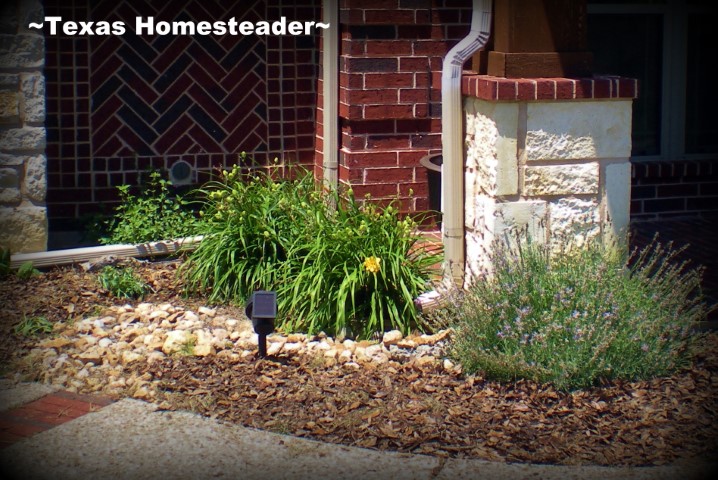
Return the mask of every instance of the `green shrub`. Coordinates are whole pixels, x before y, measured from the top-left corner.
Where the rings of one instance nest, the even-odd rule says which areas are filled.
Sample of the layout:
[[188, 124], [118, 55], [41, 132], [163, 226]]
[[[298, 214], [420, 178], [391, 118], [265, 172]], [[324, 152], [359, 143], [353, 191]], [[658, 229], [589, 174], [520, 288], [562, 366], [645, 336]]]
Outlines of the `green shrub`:
[[439, 257], [417, 246], [418, 237], [413, 234], [415, 223], [412, 219], [400, 219], [397, 210], [389, 206], [383, 213], [372, 205], [362, 206], [350, 194], [344, 200], [335, 192], [323, 192], [316, 189], [312, 175], [308, 174], [296, 181], [275, 181], [270, 176], [258, 173], [243, 177], [238, 168], [224, 174], [224, 181], [208, 185], [203, 191], [207, 199], [202, 211], [202, 232], [205, 237], [186, 265], [186, 276], [189, 287], [207, 291], [213, 301], [245, 301], [254, 289], [277, 290], [281, 329], [288, 331], [325, 332], [332, 334], [343, 332], [364, 338], [377, 331], [395, 328], [407, 331], [414, 326], [417, 314], [413, 299], [427, 288], [431, 266], [439, 261]]
[[179, 195], [173, 196], [170, 191], [170, 182], [162, 178], [160, 172], [154, 171], [149, 174], [149, 180], [140, 194], [136, 196], [131, 193], [129, 185], [118, 186], [121, 202], [116, 209], [113, 218], [109, 220], [106, 227], [110, 234], [100, 239], [101, 243], [108, 244], [138, 244], [147, 242], [181, 238], [196, 234], [196, 219], [187, 202]]
[[488, 378], [511, 381], [520, 377], [550, 383], [561, 389], [583, 388], [612, 379], [645, 379], [670, 373], [687, 364], [687, 353], [692, 327], [707, 314], [700, 290], [701, 269], [689, 269], [675, 258], [681, 252], [655, 242], [648, 247], [632, 253], [626, 265], [626, 254], [593, 244], [552, 255], [547, 247], [528, 242], [514, 249], [502, 248], [492, 258], [495, 269], [493, 277], [477, 279], [452, 314], [456, 335], [454, 354], [468, 372], [482, 371]]
[[412, 328], [419, 328], [414, 298], [428, 289], [431, 272], [430, 267], [438, 262], [439, 257], [416, 245], [420, 238], [414, 234], [416, 223], [410, 217], [400, 219], [398, 211], [390, 205], [381, 211], [372, 203], [358, 204], [350, 193], [345, 202], [335, 196], [336, 210], [328, 210], [326, 216], [321, 216], [305, 237], [293, 245], [290, 256], [294, 261], [288, 263], [290, 282], [283, 284], [279, 291], [282, 306], [287, 315], [286, 326], [289, 330], [315, 331], [324, 330], [333, 334], [344, 332], [350, 335], [366, 338], [375, 332], [398, 329], [407, 334]]
[[31, 261], [27, 261], [20, 265], [16, 273], [16, 275], [19, 279], [26, 280], [34, 276], [42, 274], [39, 270], [35, 269]]
[[225, 173], [223, 182], [210, 182], [200, 192], [206, 199], [201, 214], [201, 232], [205, 237], [183, 268], [190, 287], [200, 289], [208, 293], [211, 301], [245, 301], [256, 289], [274, 289], [283, 281], [288, 248], [302, 232], [303, 223], [311, 217], [309, 202], [314, 190], [313, 181], [307, 177], [297, 182], [275, 181], [261, 174], [252, 175], [244, 179], [237, 168]]
[[98, 276], [98, 280], [101, 287], [110, 292], [113, 296], [121, 298], [141, 298], [148, 292], [149, 288], [139, 277], [137, 277], [132, 269], [128, 267], [120, 267], [106, 266], [100, 272]]
[[44, 316], [38, 316], [28, 317], [24, 316], [22, 321], [15, 325], [14, 330], [15, 334], [26, 337], [36, 337], [39, 335], [52, 333], [53, 329], [53, 323]]
[[[15, 271], [15, 275], [20, 279], [25, 280], [42, 273], [39, 270], [35, 269], [33, 264], [30, 260], [21, 264], [19, 268]], [[0, 278], [8, 275], [12, 273], [11, 264], [11, 254], [9, 249], [0, 248]]]

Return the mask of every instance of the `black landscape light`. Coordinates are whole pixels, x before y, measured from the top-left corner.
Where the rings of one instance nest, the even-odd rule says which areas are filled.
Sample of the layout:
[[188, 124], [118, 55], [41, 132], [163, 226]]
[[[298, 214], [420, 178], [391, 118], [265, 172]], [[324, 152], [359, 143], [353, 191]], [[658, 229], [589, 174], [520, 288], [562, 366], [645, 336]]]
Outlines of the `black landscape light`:
[[266, 357], [266, 336], [274, 331], [274, 320], [277, 315], [277, 307], [276, 292], [272, 291], [259, 291], [253, 292], [246, 306], [245, 311], [246, 315], [251, 319], [254, 330], [258, 337], [259, 357]]

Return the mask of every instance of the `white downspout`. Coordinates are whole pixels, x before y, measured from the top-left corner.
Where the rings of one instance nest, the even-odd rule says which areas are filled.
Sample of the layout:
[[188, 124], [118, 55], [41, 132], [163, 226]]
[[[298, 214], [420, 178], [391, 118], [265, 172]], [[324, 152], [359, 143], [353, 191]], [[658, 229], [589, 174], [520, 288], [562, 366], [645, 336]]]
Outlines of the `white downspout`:
[[470, 33], [450, 50], [444, 59], [442, 71], [442, 182], [442, 237], [445, 258], [444, 271], [445, 277], [449, 274], [459, 288], [463, 287], [465, 262], [464, 233], [465, 228], [464, 207], [464, 164], [463, 111], [461, 89], [461, 83], [463, 64], [477, 51], [485, 46], [489, 38], [492, 10], [492, 0], [474, 0]]
[[323, 16], [323, 23], [329, 23], [330, 27], [323, 30], [322, 36], [323, 42], [323, 73], [322, 77], [323, 83], [323, 180], [325, 186], [331, 189], [337, 188], [338, 180], [338, 121], [338, 62], [339, 56], [338, 41], [339, 15], [336, 0], [324, 0], [322, 6]]

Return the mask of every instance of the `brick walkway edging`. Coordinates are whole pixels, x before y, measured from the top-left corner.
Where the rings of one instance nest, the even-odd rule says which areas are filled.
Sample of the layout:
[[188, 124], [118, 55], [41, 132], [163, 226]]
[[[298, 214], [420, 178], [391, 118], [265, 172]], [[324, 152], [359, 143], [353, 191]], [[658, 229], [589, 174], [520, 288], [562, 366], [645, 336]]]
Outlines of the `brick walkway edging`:
[[78, 394], [66, 391], [58, 391], [8, 411], [0, 412], [0, 449], [5, 448], [19, 441], [52, 428], [109, 405], [115, 401], [109, 397]]

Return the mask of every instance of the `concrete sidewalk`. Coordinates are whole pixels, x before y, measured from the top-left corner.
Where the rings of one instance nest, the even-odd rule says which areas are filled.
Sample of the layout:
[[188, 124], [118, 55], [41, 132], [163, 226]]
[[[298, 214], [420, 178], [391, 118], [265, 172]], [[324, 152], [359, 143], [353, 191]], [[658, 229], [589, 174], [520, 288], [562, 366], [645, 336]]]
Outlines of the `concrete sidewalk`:
[[[362, 480], [385, 479], [551, 479], [695, 479], [712, 478], [711, 474], [718, 465], [697, 463], [680, 466], [634, 468], [581, 467], [506, 464], [474, 460], [451, 459], [371, 450], [323, 443], [246, 428], [209, 419], [187, 412], [159, 411], [155, 405], [131, 399], [124, 399], [80, 416], [0, 450], [0, 478], [7, 479], [193, 479], [216, 478], [249, 479], [353, 479]], [[52, 393], [52, 388], [35, 384], [19, 384], [0, 391], [0, 410], [12, 409]]]

